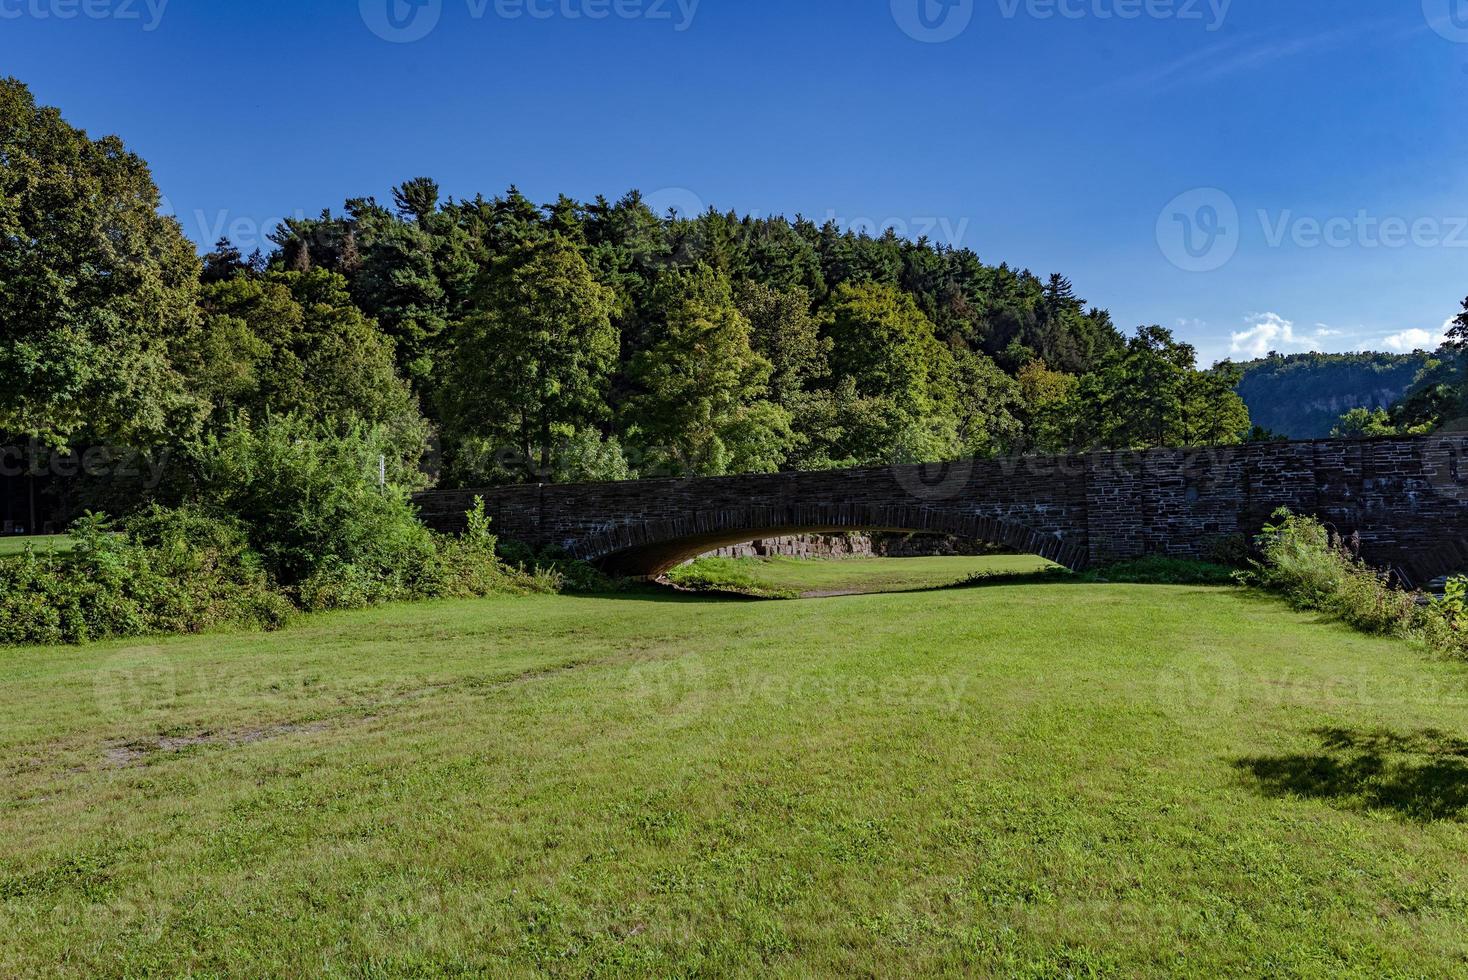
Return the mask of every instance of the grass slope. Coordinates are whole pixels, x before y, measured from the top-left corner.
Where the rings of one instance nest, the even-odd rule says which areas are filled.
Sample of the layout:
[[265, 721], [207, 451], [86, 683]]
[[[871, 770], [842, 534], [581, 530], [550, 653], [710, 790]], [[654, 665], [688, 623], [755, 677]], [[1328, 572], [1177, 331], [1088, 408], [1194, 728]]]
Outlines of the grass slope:
[[673, 571], [669, 579], [680, 585], [784, 598], [814, 595], [831, 595], [847, 593], [909, 591], [944, 587], [980, 575], [1004, 576], [1034, 574], [1056, 566], [1034, 555], [1009, 556], [941, 557], [898, 559], [861, 559], [817, 561], [780, 557], [739, 559], [703, 558]]
[[1468, 668], [1427, 660], [1398, 643], [1359, 636], [1238, 590], [1060, 583], [768, 604], [655, 594], [438, 603], [316, 618], [286, 633], [0, 652], [0, 975], [280, 974], [307, 975], [917, 974], [1188, 976], [1450, 976], [1468, 969], [1468, 823]]

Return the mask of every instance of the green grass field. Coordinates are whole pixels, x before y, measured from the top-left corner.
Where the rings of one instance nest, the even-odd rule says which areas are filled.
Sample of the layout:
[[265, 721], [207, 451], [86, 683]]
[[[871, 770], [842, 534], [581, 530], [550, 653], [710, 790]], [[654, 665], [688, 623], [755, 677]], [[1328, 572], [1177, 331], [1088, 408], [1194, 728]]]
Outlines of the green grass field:
[[206, 637], [0, 653], [0, 975], [856, 975], [1441, 977], [1468, 973], [1468, 666], [1434, 661], [1399, 642], [1362, 637], [1241, 590], [1058, 583], [777, 602], [638, 592], [611, 598], [546, 597], [429, 604], [315, 618], [278, 635]]
[[910, 591], [945, 587], [977, 575], [1001, 576], [1030, 574], [1057, 567], [1033, 555], [1010, 556], [944, 557], [900, 559], [859, 559], [828, 561], [816, 561], [787, 558], [703, 559], [672, 572], [670, 579], [680, 585], [692, 578], [714, 584], [727, 583], [731, 591], [779, 597], [820, 597], [856, 593]]
[[70, 549], [72, 542], [68, 535], [52, 535], [48, 536], [0, 536], [0, 558], [22, 554], [29, 546], [39, 553], [48, 550], [64, 551]]

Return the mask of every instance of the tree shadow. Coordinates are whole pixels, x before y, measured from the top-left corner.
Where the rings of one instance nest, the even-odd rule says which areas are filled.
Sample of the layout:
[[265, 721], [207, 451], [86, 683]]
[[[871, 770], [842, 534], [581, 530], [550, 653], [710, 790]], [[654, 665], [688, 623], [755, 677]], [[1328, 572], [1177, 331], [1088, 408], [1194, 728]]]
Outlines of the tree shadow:
[[1255, 780], [1262, 794], [1276, 798], [1325, 799], [1348, 809], [1387, 811], [1407, 820], [1426, 822], [1460, 819], [1468, 805], [1468, 740], [1430, 729], [1406, 734], [1387, 730], [1361, 731], [1343, 728], [1324, 728], [1311, 732], [1320, 740], [1322, 752], [1238, 759], [1234, 766]]

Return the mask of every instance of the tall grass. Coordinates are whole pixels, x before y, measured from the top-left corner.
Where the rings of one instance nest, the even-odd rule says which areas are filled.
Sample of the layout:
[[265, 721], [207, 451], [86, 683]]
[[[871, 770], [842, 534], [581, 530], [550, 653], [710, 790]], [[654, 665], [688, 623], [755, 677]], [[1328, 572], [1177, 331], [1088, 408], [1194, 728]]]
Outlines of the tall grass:
[[1468, 578], [1450, 581], [1447, 596], [1437, 600], [1397, 586], [1391, 574], [1372, 568], [1317, 519], [1280, 510], [1258, 540], [1261, 557], [1239, 576], [1242, 582], [1280, 594], [1296, 608], [1322, 611], [1361, 631], [1378, 635], [1396, 635], [1424, 642], [1438, 652], [1468, 658], [1468, 615], [1464, 615]]

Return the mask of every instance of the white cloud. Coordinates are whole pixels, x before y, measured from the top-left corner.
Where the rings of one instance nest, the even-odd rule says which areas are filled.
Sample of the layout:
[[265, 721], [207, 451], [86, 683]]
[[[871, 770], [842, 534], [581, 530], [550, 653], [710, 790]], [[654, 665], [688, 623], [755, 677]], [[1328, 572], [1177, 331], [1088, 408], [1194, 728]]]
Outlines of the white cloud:
[[1297, 331], [1294, 323], [1273, 312], [1253, 315], [1245, 321], [1250, 324], [1248, 329], [1231, 333], [1231, 352], [1257, 358], [1262, 357], [1273, 351], [1317, 351], [1322, 349], [1322, 343], [1325, 338], [1340, 334], [1323, 324], [1317, 324], [1313, 333], [1302, 333]]
[[1393, 351], [1405, 353], [1417, 350], [1434, 350], [1446, 341], [1448, 332], [1454, 324], [1455, 319], [1449, 319], [1435, 332], [1419, 328], [1408, 329], [1384, 338], [1382, 344]]

